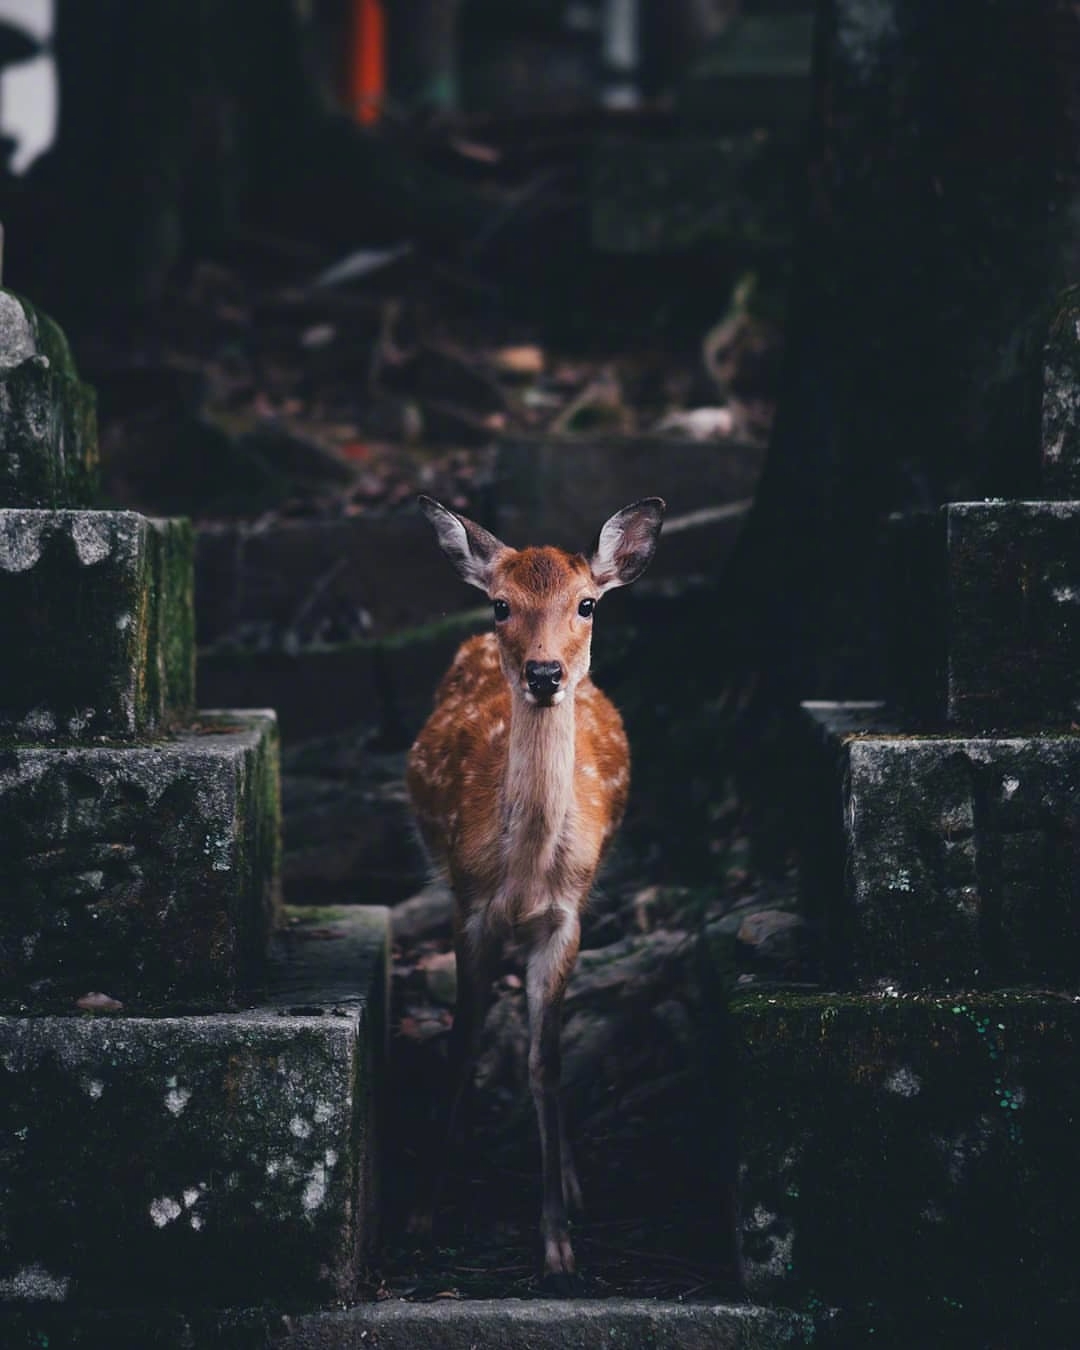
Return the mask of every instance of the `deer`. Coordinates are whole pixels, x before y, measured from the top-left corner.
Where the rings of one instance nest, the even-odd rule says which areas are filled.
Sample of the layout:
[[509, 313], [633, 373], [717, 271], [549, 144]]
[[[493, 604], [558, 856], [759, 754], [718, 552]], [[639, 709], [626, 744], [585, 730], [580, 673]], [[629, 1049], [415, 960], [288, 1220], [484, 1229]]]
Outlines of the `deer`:
[[[581, 918], [599, 867], [624, 814], [630, 782], [630, 750], [620, 713], [589, 678], [594, 609], [604, 593], [637, 580], [654, 554], [666, 509], [662, 498], [647, 497], [619, 510], [602, 525], [589, 552], [577, 555], [556, 547], [510, 548], [483, 527], [423, 495], [418, 503], [434, 529], [438, 544], [464, 581], [484, 592], [492, 604], [494, 627], [463, 642], [436, 690], [433, 710], [408, 753], [406, 781], [416, 826], [434, 870], [452, 889], [458, 986], [448, 1059], [450, 1090], [445, 1106], [446, 1156], [456, 1141], [472, 1083], [479, 1035], [490, 1003], [497, 962], [509, 942], [523, 956], [529, 1029], [528, 1078], [539, 1128], [542, 1194], [540, 1225], [545, 1275], [563, 1283], [574, 1275], [575, 1263], [568, 1228], [568, 1208], [581, 1210], [581, 1191], [571, 1156], [560, 1096], [562, 1003], [580, 946]], [[432, 1183], [428, 1205], [414, 1212], [413, 1232], [429, 1232], [438, 1195], [438, 1180]]]

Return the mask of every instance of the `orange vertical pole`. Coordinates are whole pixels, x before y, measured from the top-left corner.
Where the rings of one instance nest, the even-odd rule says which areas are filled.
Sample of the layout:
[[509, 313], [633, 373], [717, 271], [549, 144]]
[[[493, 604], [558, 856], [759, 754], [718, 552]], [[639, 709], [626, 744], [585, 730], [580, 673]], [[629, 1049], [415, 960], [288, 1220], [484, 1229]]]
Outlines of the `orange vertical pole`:
[[349, 67], [349, 103], [354, 116], [361, 125], [370, 126], [378, 122], [385, 93], [385, 17], [381, 0], [354, 0], [352, 14], [352, 36]]

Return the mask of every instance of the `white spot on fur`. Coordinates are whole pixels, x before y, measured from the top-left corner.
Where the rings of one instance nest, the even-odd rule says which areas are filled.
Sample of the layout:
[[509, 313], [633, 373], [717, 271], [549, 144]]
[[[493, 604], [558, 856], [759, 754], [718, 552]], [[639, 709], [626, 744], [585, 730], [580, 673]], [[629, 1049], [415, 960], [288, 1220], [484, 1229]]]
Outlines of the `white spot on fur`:
[[83, 1082], [84, 1089], [89, 1097], [94, 1100], [98, 1100], [102, 1097], [104, 1089], [104, 1083], [100, 1080], [94, 1079], [90, 1079]]
[[298, 1139], [307, 1139], [312, 1133], [312, 1125], [297, 1114], [290, 1120], [289, 1127], [291, 1133]]
[[1002, 787], [1002, 795], [1005, 800], [1011, 800], [1018, 790], [1020, 786], [1019, 780], [1014, 777], [1008, 777], [1004, 779]]

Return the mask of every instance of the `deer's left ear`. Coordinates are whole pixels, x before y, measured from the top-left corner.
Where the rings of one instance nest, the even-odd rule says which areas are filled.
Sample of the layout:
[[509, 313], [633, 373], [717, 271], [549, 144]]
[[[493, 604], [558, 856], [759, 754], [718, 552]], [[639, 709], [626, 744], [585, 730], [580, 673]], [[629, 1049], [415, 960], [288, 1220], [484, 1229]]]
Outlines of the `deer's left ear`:
[[589, 560], [593, 578], [601, 593], [631, 583], [643, 573], [654, 553], [660, 533], [666, 507], [664, 501], [656, 496], [637, 501], [614, 514], [602, 527], [594, 543]]

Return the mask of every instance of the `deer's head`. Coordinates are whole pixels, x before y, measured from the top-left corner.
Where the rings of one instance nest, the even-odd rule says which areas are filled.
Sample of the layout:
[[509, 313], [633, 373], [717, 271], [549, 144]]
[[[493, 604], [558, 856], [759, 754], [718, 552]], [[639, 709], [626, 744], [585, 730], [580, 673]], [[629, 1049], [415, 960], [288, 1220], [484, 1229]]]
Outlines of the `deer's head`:
[[554, 707], [570, 696], [589, 669], [593, 611], [606, 591], [632, 583], [648, 566], [659, 536], [666, 504], [659, 498], [645, 498], [620, 510], [605, 522], [588, 554], [572, 554], [555, 547], [511, 548], [474, 522], [451, 511], [429, 497], [420, 496], [419, 503], [435, 530], [440, 546], [465, 581], [483, 591], [492, 602], [502, 668], [515, 697], [534, 707]]

